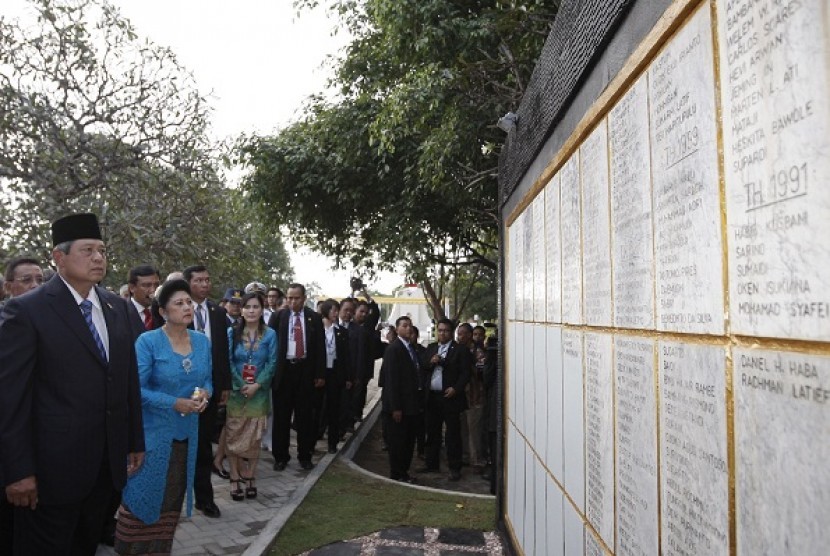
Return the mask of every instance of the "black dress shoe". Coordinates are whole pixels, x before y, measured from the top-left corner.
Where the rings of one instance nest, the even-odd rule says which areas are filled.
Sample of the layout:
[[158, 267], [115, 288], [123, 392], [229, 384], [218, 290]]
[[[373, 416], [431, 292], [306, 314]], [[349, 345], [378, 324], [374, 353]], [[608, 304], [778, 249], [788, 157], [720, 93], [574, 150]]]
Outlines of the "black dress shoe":
[[276, 471], [282, 471], [286, 469], [287, 463], [288, 462], [282, 461], [275, 461], [273, 468]]
[[310, 470], [314, 468], [314, 464], [310, 461], [306, 460], [298, 462], [300, 463], [300, 467], [304, 470]]
[[230, 475], [228, 471], [227, 471], [222, 467], [217, 467], [214, 463], [212, 466], [212, 472], [221, 478], [226, 480], [230, 478]]
[[336, 454], [337, 452], [337, 448], [336, 446], [334, 447], [329, 447], [328, 449], [328, 453], [331, 454]]
[[461, 477], [461, 472], [457, 470], [450, 470], [449, 480], [455, 482], [455, 481], [459, 481]]
[[407, 475], [397, 479], [400, 482], [411, 484], [417, 484], [417, 480], [416, 477], [412, 477], [412, 476]]
[[214, 518], [218, 518], [222, 515], [219, 509], [213, 501], [202, 504], [202, 503], [197, 502], [193, 505], [197, 510], [201, 511], [206, 517]]

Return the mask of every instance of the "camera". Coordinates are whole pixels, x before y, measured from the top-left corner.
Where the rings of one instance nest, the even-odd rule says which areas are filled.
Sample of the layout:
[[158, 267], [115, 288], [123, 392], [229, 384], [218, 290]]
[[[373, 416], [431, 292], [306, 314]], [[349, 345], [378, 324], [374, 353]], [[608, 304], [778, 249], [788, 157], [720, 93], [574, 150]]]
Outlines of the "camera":
[[366, 289], [366, 284], [358, 277], [352, 277], [350, 280], [350, 285], [351, 291], [360, 291]]

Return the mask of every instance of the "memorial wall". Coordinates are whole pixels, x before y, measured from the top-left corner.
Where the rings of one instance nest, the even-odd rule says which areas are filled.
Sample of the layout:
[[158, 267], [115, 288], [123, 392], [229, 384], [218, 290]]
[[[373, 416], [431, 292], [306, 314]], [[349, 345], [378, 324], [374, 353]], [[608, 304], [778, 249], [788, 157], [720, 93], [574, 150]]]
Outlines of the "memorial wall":
[[830, 555], [830, 6], [826, 0], [688, 0], [674, 3], [631, 57], [619, 79], [613, 80], [540, 175], [504, 216], [504, 343], [505, 399], [503, 512], [514, 549], [523, 554], [657, 555]]

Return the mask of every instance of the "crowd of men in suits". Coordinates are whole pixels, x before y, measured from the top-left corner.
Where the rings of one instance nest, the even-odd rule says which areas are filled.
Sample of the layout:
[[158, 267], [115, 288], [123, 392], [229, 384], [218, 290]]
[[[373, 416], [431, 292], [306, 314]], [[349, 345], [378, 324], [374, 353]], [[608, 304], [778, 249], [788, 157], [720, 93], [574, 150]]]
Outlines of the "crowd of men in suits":
[[[17, 258], [8, 263], [2, 287], [6, 298], [0, 306], [0, 477], [6, 493], [0, 501], [0, 554], [94, 554], [99, 540], [111, 541], [120, 492], [128, 475], [143, 463], [144, 439], [134, 343], [139, 335], [164, 324], [153, 302], [162, 274], [149, 264], [131, 268], [124, 299], [100, 286], [106, 272], [106, 249], [94, 214], [74, 214], [52, 224], [56, 273], [47, 272], [36, 258]], [[402, 316], [396, 323], [397, 337], [384, 346], [377, 331], [380, 309], [363, 288], [364, 300], [351, 297], [339, 301], [339, 334], [348, 340], [347, 358], [339, 366], [346, 377], [337, 391], [325, 386], [327, 360], [322, 316], [308, 307], [305, 286], [293, 282], [285, 290], [253, 282], [245, 290], [257, 289], [267, 298], [266, 320], [278, 335], [277, 372], [272, 384], [273, 418], [271, 446], [276, 471], [284, 470], [290, 462], [289, 442], [292, 425], [297, 431], [296, 461], [303, 470], [312, 469], [315, 444], [321, 435], [319, 414], [322, 396], [341, 396], [338, 434], [329, 439], [329, 451], [335, 451], [342, 434], [363, 418], [368, 383], [375, 375], [375, 360], [382, 357], [382, 406], [392, 479], [415, 482], [408, 471], [416, 438], [426, 435], [425, 472], [438, 471], [438, 456], [444, 433], [451, 480], [459, 479], [462, 461], [461, 415], [468, 406], [465, 391], [476, 370], [475, 351], [452, 340], [453, 324], [445, 319], [438, 322], [438, 341], [424, 349], [412, 335], [411, 320]], [[210, 476], [216, 470], [212, 445], [219, 407], [227, 400], [231, 386], [227, 329], [239, 316], [234, 305], [242, 296], [242, 290], [229, 289], [221, 306], [208, 299], [211, 289], [210, 271], [202, 264], [169, 274], [167, 279], [182, 278], [189, 283], [194, 312], [193, 328], [211, 339], [213, 399], [199, 418], [199, 441], [194, 488], [195, 508], [209, 517], [219, 517]]]

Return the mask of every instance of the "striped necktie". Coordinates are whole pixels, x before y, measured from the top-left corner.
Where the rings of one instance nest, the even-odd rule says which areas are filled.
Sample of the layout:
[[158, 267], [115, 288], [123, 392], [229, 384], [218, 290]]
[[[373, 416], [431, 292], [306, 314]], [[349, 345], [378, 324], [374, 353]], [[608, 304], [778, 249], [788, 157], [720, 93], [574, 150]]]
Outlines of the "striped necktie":
[[87, 325], [89, 328], [103, 360], [107, 361], [107, 355], [102, 340], [92, 319], [92, 302], [87, 299], [81, 302], [80, 307]]

